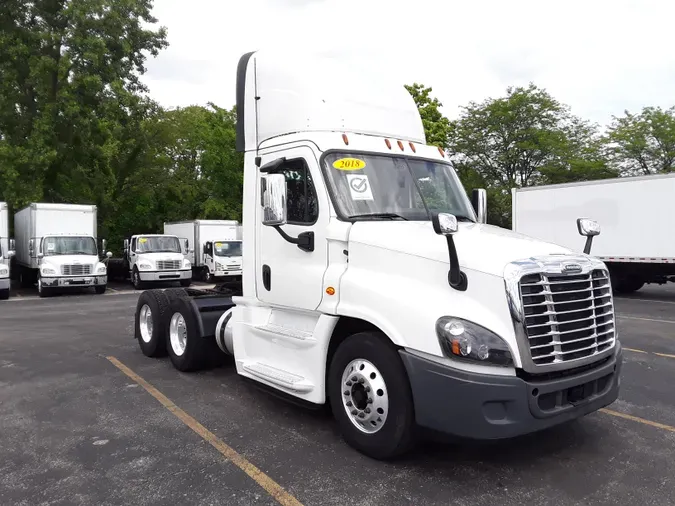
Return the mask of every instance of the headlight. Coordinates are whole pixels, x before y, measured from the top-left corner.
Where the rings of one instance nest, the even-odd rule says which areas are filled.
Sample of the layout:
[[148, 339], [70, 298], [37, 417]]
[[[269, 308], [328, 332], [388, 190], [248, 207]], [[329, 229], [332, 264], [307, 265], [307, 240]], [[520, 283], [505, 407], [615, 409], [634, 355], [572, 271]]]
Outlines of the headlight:
[[7, 268], [5, 267], [0, 267], [0, 276], [5, 276], [9, 274], [9, 272]]
[[191, 268], [191, 264], [189, 260], [185, 259], [184, 262], [184, 268]]
[[105, 274], [107, 269], [105, 265], [99, 265], [97, 268], [97, 274]]
[[216, 263], [216, 270], [225, 270], [225, 269], [224, 265], [217, 262]]
[[54, 275], [57, 273], [55, 269], [51, 267], [47, 266], [43, 266], [41, 269], [41, 274], [44, 275]]
[[138, 267], [139, 267], [140, 270], [149, 270], [153, 267], [148, 263], [140, 263]]
[[448, 357], [454, 359], [503, 366], [513, 366], [511, 353], [505, 341], [489, 330], [472, 322], [457, 318], [446, 316], [438, 319], [436, 323], [436, 332], [444, 354]]

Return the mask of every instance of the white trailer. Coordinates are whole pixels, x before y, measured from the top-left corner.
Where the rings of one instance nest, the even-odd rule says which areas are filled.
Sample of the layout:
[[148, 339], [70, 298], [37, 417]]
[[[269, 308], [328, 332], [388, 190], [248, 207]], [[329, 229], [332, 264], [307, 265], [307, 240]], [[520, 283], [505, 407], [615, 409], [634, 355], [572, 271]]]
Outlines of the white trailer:
[[230, 220], [195, 220], [191, 221], [164, 223], [164, 233], [189, 238], [189, 249], [188, 258], [192, 265], [193, 276], [204, 281], [210, 281], [214, 279], [220, 279], [225, 281], [240, 282], [242, 276], [241, 227], [238, 221]]
[[9, 213], [7, 204], [4, 202], [0, 202], [0, 300], [5, 300], [9, 298], [10, 294], [10, 269], [11, 259], [14, 254], [14, 241], [9, 239]]
[[[620, 178], [516, 189], [512, 189], [512, 230], [538, 239], [548, 241], [578, 251], [583, 250], [584, 244], [580, 239], [575, 223], [578, 218], [590, 218], [600, 223], [602, 233], [592, 242], [591, 254], [605, 262], [612, 276], [612, 286], [617, 293], [629, 293], [638, 290], [646, 283], [664, 283], [675, 280], [675, 234], [670, 233], [675, 216], [675, 174]], [[647, 219], [644, 213], [647, 209], [653, 218]]]
[[[33, 203], [14, 214], [14, 229], [16, 240], [16, 260], [22, 285], [30, 286], [36, 283], [41, 297], [51, 294], [54, 290], [78, 287], [94, 287], [97, 294], [105, 293], [107, 284], [107, 270], [105, 264], [100, 262], [97, 241], [97, 207], [92, 205], [53, 204], [47, 203]], [[103, 240], [101, 251], [105, 251], [105, 240]]]
[[231, 297], [216, 290], [148, 290], [139, 296], [135, 316], [135, 334], [142, 352], [151, 357], [168, 353], [174, 366], [181, 371], [196, 370], [219, 349], [233, 356], [237, 374], [298, 402], [318, 406], [329, 403], [344, 439], [359, 451], [376, 458], [388, 458], [407, 451], [415, 441], [416, 425], [458, 436], [479, 439], [507, 438], [540, 430], [581, 417], [617, 400], [623, 352], [615, 331], [612, 297], [607, 269], [601, 260], [485, 224], [484, 190], [475, 192], [471, 203], [443, 150], [426, 144], [423, 125], [415, 103], [405, 88], [333, 60], [319, 60], [297, 53], [259, 51], [242, 56], [237, 70], [237, 149], [244, 152], [243, 225], [243, 281], [241, 295]]

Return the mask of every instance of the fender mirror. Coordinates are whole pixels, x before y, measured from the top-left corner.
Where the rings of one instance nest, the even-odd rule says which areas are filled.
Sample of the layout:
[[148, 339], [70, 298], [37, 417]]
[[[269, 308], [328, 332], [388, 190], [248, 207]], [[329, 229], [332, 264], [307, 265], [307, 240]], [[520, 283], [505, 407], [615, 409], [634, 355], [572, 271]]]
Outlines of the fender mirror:
[[286, 180], [284, 174], [267, 174], [261, 176], [262, 205], [263, 209], [262, 223], [266, 226], [280, 226], [286, 224], [287, 220], [287, 214], [286, 199], [287, 195]]
[[124, 241], [124, 248], [125, 252], [128, 252], [129, 248], [129, 241], [130, 240], [126, 239]]
[[107, 251], [106, 253], [106, 257], [109, 258], [113, 257], [112, 256], [112, 252], [111, 251]]
[[577, 221], [577, 226], [579, 234], [586, 237], [586, 241], [584, 249], [584, 254], [590, 254], [593, 238], [595, 236], [600, 235], [600, 226], [598, 222], [587, 218], [578, 218]]
[[456, 247], [454, 243], [453, 235], [458, 232], [458, 222], [455, 215], [447, 213], [437, 213], [432, 216], [432, 223], [434, 231], [438, 234], [446, 237], [449, 254], [449, 262], [450, 266], [448, 274], [448, 282], [452, 288], [461, 291], [466, 291], [468, 284], [468, 280], [465, 274], [460, 269]]

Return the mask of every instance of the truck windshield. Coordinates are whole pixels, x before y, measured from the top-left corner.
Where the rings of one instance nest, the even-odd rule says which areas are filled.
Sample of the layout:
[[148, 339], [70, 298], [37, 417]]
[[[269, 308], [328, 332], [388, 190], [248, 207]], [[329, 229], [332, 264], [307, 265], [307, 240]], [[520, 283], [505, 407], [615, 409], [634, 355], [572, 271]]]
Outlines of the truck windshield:
[[241, 242], [221, 241], [223, 242], [214, 242], [214, 252], [216, 256], [225, 257], [231, 257], [242, 256], [241, 247]]
[[350, 219], [384, 219], [429, 220], [429, 212], [445, 212], [455, 214], [459, 220], [475, 221], [475, 215], [457, 175], [449, 164], [429, 160], [381, 155], [345, 153], [331, 153], [324, 158], [324, 170], [339, 216]]
[[154, 236], [150, 237], [138, 237], [137, 252], [144, 253], [155, 253], [162, 252], [181, 253], [181, 247], [178, 237], [166, 236]]
[[43, 240], [42, 251], [45, 256], [60, 255], [97, 255], [97, 249], [95, 240], [91, 237], [76, 237], [70, 236], [68, 237], [45, 237]]

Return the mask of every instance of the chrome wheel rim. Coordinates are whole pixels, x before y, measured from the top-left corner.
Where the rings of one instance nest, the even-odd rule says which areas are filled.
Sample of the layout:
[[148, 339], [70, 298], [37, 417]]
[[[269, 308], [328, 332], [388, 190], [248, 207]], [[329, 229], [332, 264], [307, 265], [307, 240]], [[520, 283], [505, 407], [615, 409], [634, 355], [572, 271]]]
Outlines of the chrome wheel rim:
[[361, 431], [368, 434], [373, 434], [379, 431], [385, 424], [388, 414], [388, 391], [383, 376], [374, 364], [364, 359], [355, 359], [350, 362], [343, 371], [341, 383], [341, 395], [344, 408], [350, 421]]
[[149, 343], [152, 339], [153, 327], [152, 312], [149, 306], [146, 304], [142, 306], [139, 317], [139, 323], [141, 338], [145, 343]]
[[170, 321], [169, 333], [171, 346], [174, 353], [178, 356], [182, 356], [186, 349], [187, 337], [187, 328], [185, 320], [182, 314], [175, 312]]

